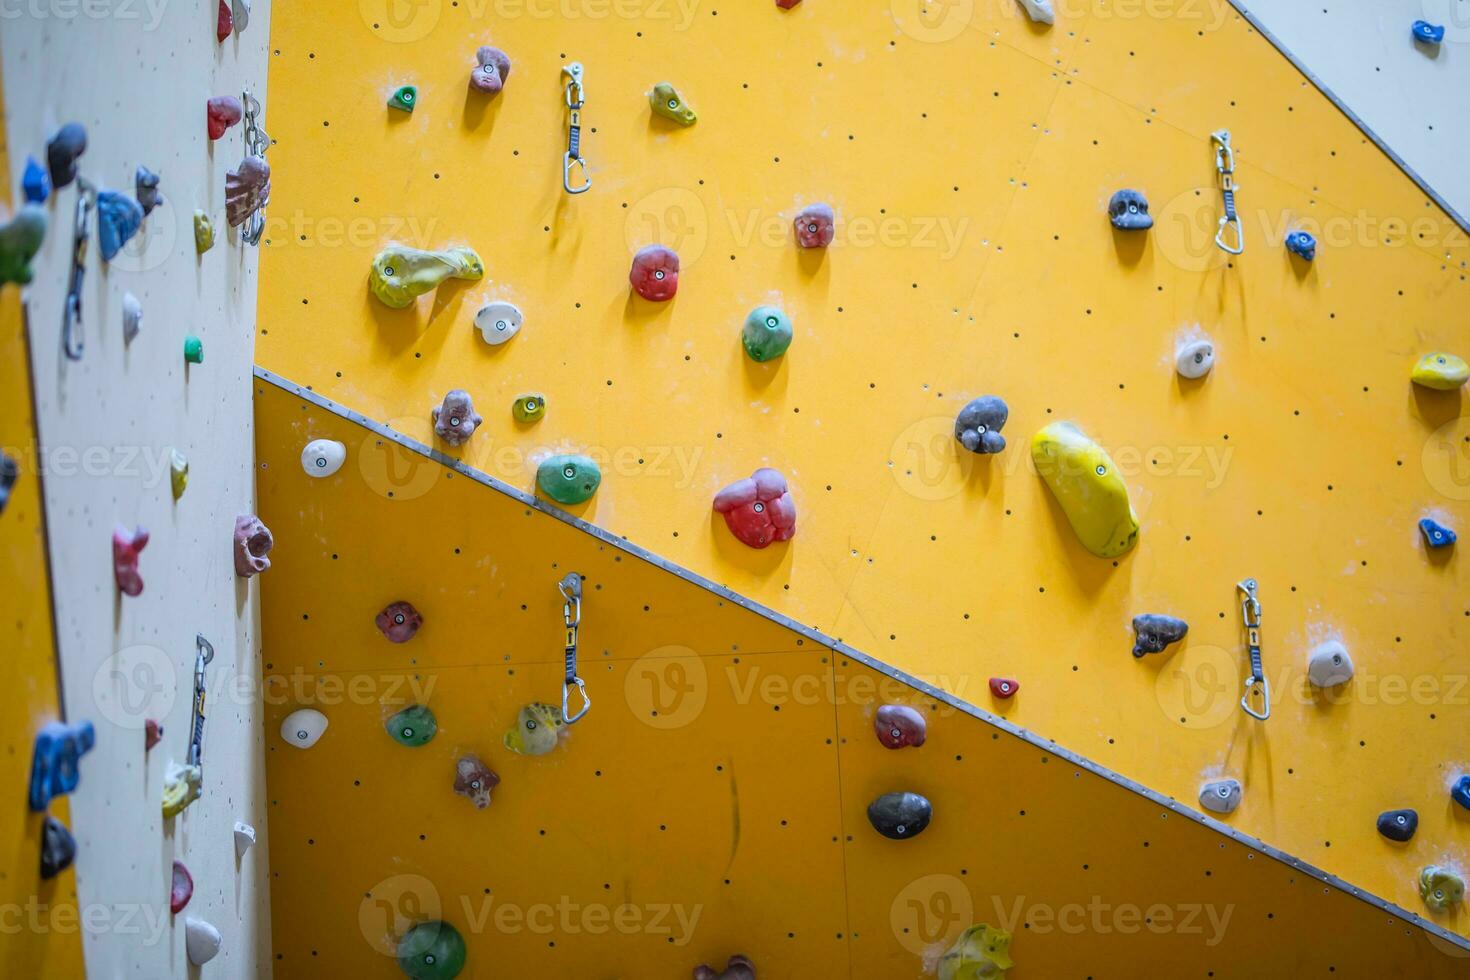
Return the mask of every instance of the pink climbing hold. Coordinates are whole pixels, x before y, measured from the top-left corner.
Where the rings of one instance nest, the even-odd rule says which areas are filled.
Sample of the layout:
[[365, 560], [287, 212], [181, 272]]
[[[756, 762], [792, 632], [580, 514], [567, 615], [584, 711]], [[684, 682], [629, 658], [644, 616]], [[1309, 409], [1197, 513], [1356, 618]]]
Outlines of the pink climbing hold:
[[640, 249], [634, 256], [629, 276], [632, 287], [644, 299], [655, 302], [663, 302], [673, 298], [677, 290], [679, 269], [679, 259], [676, 253], [662, 245], [654, 244]]
[[916, 709], [906, 705], [886, 704], [878, 708], [874, 720], [875, 733], [880, 741], [886, 748], [920, 747], [925, 742], [927, 725], [925, 719]]
[[176, 914], [184, 909], [192, 897], [194, 889], [194, 883], [191, 875], [184, 864], [176, 860], [172, 866], [172, 878], [170, 892], [170, 904], [171, 912]]
[[776, 5], [782, 9], [790, 9], [797, 5], [802, 0], [776, 0]]
[[139, 555], [149, 542], [149, 532], [140, 526], [130, 533], [124, 526], [119, 525], [114, 529], [112, 541], [115, 579], [118, 588], [124, 595], [136, 597], [143, 592], [144, 584], [139, 571]]
[[145, 720], [145, 751], [150, 750], [161, 741], [164, 732], [164, 728], [157, 720], [149, 718]]
[[234, 563], [238, 576], [248, 578], [270, 569], [271, 561], [267, 556], [273, 546], [273, 536], [267, 527], [255, 515], [243, 515], [236, 518], [234, 530]]
[[384, 608], [377, 616], [375, 621], [378, 629], [393, 643], [403, 643], [413, 638], [422, 624], [422, 616], [411, 603], [404, 601], [395, 601]]
[[233, 16], [227, 0], [219, 0], [217, 19], [217, 39], [221, 44], [229, 37], [233, 29]]
[[219, 140], [229, 128], [239, 122], [243, 117], [243, 107], [239, 99], [232, 96], [220, 96], [209, 99], [206, 104], [207, 118], [207, 129], [210, 140]]
[[835, 216], [832, 208], [823, 202], [809, 205], [800, 212], [794, 220], [794, 230], [798, 244], [804, 249], [824, 248], [832, 243], [835, 232]]
[[491, 95], [497, 94], [502, 90], [511, 68], [509, 57], [500, 49], [489, 46], [481, 46], [476, 53], [477, 65], [471, 72], [469, 84], [471, 89]]
[[733, 483], [714, 497], [713, 508], [724, 515], [727, 525], [736, 538], [752, 548], [765, 548], [774, 541], [784, 541], [793, 537], [796, 530], [796, 510], [785, 479], [777, 470], [763, 467], [755, 471], [752, 477]]
[[693, 980], [756, 980], [756, 973], [753, 964], [747, 957], [737, 954], [728, 958], [725, 970], [717, 972], [708, 965], [701, 965], [693, 970]]
[[475, 755], [469, 754], [457, 759], [454, 786], [455, 792], [466, 797], [479, 809], [485, 809], [490, 805], [492, 791], [500, 782], [498, 775], [491, 770]]
[[1020, 689], [1017, 681], [1008, 678], [992, 677], [988, 681], [991, 694], [997, 698], [1009, 699]]

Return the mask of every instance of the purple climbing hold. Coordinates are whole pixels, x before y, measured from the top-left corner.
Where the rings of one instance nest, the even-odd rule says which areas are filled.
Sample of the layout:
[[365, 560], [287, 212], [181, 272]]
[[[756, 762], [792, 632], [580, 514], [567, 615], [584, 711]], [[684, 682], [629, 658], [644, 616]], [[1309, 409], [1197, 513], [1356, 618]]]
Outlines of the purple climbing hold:
[[68, 123], [62, 127], [47, 145], [47, 156], [50, 180], [53, 187], [58, 190], [68, 185], [76, 178], [78, 171], [76, 162], [85, 150], [87, 145], [87, 136], [85, 128], [80, 123]]
[[225, 186], [226, 215], [230, 227], [237, 227], [243, 223], [254, 213], [268, 204], [271, 190], [270, 168], [263, 156], [252, 155], [245, 158], [236, 170], [227, 172]]
[[101, 254], [104, 261], [111, 261], [137, 231], [141, 224], [144, 214], [143, 206], [137, 201], [117, 191], [103, 190], [96, 194], [98, 237]]

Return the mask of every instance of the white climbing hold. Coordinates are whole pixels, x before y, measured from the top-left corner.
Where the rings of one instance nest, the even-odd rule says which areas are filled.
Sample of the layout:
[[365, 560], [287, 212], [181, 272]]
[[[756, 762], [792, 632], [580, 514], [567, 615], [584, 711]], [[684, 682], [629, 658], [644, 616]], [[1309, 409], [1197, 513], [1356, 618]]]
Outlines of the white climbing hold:
[[302, 453], [301, 462], [304, 471], [310, 476], [317, 478], [326, 478], [336, 473], [344, 463], [346, 456], [346, 446], [341, 442], [325, 439], [317, 439], [307, 444]]
[[185, 924], [186, 928], [186, 950], [189, 961], [195, 965], [204, 965], [217, 955], [222, 945], [222, 937], [218, 929], [205, 920], [187, 916]]
[[1354, 676], [1354, 665], [1344, 645], [1337, 640], [1329, 640], [1318, 645], [1310, 652], [1308, 660], [1308, 677], [1313, 686], [1321, 688], [1331, 688], [1345, 683]]
[[280, 733], [284, 741], [299, 748], [308, 749], [315, 745], [328, 726], [328, 719], [320, 712], [313, 709], [298, 709], [287, 716], [282, 723]]
[[1032, 21], [1050, 25], [1055, 23], [1055, 13], [1050, 0], [1020, 0], [1021, 5], [1026, 11]]
[[140, 331], [143, 315], [143, 310], [140, 302], [131, 292], [123, 294], [122, 307], [123, 336], [125, 343], [130, 344]]
[[485, 342], [491, 345], [498, 345], [506, 343], [519, 331], [523, 323], [523, 314], [515, 305], [507, 302], [497, 301], [486, 305], [478, 311], [474, 318], [475, 327], [480, 331]]
[[242, 857], [256, 842], [256, 833], [253, 826], [238, 820], [234, 825], [234, 839], [237, 858]]
[[237, 35], [242, 34], [248, 26], [251, 12], [251, 0], [232, 0], [233, 29]]
[[1192, 380], [1204, 377], [1212, 369], [1215, 359], [1215, 352], [1213, 344], [1207, 336], [1195, 336], [1186, 339], [1182, 338], [1176, 347], [1176, 369], [1180, 376]]
[[1199, 795], [1199, 802], [1204, 808], [1213, 812], [1224, 814], [1232, 813], [1239, 805], [1242, 795], [1242, 785], [1232, 777], [1206, 781], [1202, 786]]

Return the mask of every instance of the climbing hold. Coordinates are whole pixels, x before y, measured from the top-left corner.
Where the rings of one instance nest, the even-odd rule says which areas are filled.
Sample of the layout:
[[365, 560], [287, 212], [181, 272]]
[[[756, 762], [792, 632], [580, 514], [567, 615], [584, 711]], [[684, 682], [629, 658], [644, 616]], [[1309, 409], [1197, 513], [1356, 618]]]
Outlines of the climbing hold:
[[100, 190], [96, 196], [98, 243], [103, 261], [111, 261], [139, 229], [145, 211], [138, 201], [112, 190]]
[[742, 344], [747, 355], [754, 361], [763, 362], [782, 356], [788, 350], [793, 338], [793, 328], [789, 317], [779, 308], [767, 305], [755, 307], [748, 315], [742, 329]]
[[308, 749], [314, 746], [327, 728], [329, 723], [325, 715], [315, 709], [303, 708], [292, 712], [283, 720], [280, 730], [281, 736], [287, 743], [299, 748]]
[[440, 920], [431, 920], [417, 924], [403, 937], [397, 948], [397, 958], [400, 969], [413, 980], [451, 980], [462, 971], [466, 957], [466, 948], [463, 938], [450, 923]]
[[50, 195], [51, 185], [49, 174], [33, 157], [28, 156], [24, 168], [22, 180], [22, 190], [27, 203], [44, 203]]
[[1004, 980], [1005, 973], [1015, 965], [1009, 953], [1011, 934], [982, 922], [967, 928], [941, 958], [938, 967], [938, 980]]
[[235, 170], [227, 171], [225, 182], [225, 202], [227, 222], [232, 227], [237, 227], [269, 203], [271, 190], [270, 167], [263, 156], [251, 155], [245, 157]]
[[491, 791], [499, 784], [500, 778], [475, 755], [469, 754], [457, 759], [454, 786], [455, 793], [466, 797], [479, 809], [486, 809], [491, 804]]
[[[222, 947], [222, 938], [217, 928], [205, 920], [186, 916], [185, 928], [187, 957], [193, 965], [204, 965], [214, 958]], [[222, 9], [224, 0], [220, 0]]]
[[1071, 422], [1056, 422], [1040, 430], [1032, 440], [1032, 455], [1038, 471], [1061, 506], [1084, 547], [1097, 556], [1107, 558], [1117, 557], [1132, 548], [1138, 537], [1138, 519], [1129, 502], [1127, 488], [1106, 450], [1087, 436]]
[[479, 280], [484, 274], [483, 261], [472, 248], [457, 247], [435, 252], [392, 244], [378, 253], [373, 262], [369, 277], [369, 287], [374, 296], [390, 308], [401, 309], [410, 306], [415, 298], [436, 289], [441, 283], [452, 277], [465, 280]]
[[144, 585], [139, 569], [139, 556], [149, 542], [149, 532], [140, 526], [130, 533], [123, 525], [117, 525], [114, 530], [112, 540], [115, 581], [119, 590], [125, 595], [136, 597], [142, 593]]
[[1418, 813], [1412, 809], [1385, 811], [1377, 818], [1377, 830], [1383, 837], [1396, 842], [1407, 842], [1414, 836], [1418, 825]]
[[215, 235], [212, 222], [206, 212], [196, 209], [193, 218], [193, 227], [196, 249], [196, 253], [202, 254], [212, 248], [215, 241]]
[[43, 726], [35, 736], [29, 782], [28, 801], [31, 811], [43, 812], [52, 799], [71, 793], [79, 785], [79, 760], [96, 745], [95, 728], [89, 720], [73, 724], [52, 721]]
[[433, 712], [426, 706], [419, 704], [413, 704], [392, 715], [385, 724], [386, 731], [399, 744], [409, 747], [419, 747], [431, 741], [437, 733], [437, 723]]
[[526, 705], [519, 711], [515, 727], [505, 734], [502, 742], [506, 748], [523, 755], [542, 755], [550, 752], [559, 744], [559, 740], [566, 732], [559, 707], [539, 702]]
[[182, 862], [175, 860], [172, 865], [172, 873], [170, 891], [170, 906], [172, 914], [177, 914], [185, 908], [192, 897], [194, 889], [194, 883], [191, 875], [187, 868]]
[[487, 46], [480, 46], [476, 52], [477, 65], [470, 74], [469, 85], [471, 89], [491, 95], [499, 94], [510, 72], [511, 66], [508, 56], [498, 48]]
[[240, 101], [233, 96], [217, 96], [209, 99], [206, 104], [208, 138], [212, 141], [220, 139], [229, 128], [239, 122], [243, 117], [243, 107]]
[[85, 128], [81, 124], [72, 122], [64, 125], [47, 145], [47, 158], [51, 185], [58, 190], [67, 186], [76, 178], [78, 171], [76, 161], [87, 148], [87, 136]]
[[164, 728], [156, 719], [145, 719], [145, 751], [150, 750], [161, 741], [164, 732]]
[[19, 478], [19, 465], [12, 457], [0, 451], [0, 514], [2, 514], [7, 506], [13, 489]]
[[1411, 27], [1413, 39], [1430, 44], [1438, 44], [1442, 42], [1445, 36], [1445, 27], [1441, 25], [1435, 25], [1423, 20], [1416, 20]]
[[178, 449], [170, 449], [170, 487], [174, 501], [180, 499], [187, 488], [189, 475], [189, 466], [187, 458]]
[[543, 418], [546, 410], [546, 401], [545, 396], [537, 393], [518, 396], [512, 404], [512, 414], [516, 421], [527, 424], [536, 422]]
[[629, 279], [634, 290], [644, 299], [656, 302], [663, 302], [672, 298], [677, 291], [679, 268], [679, 259], [676, 253], [662, 245], [654, 244], [643, 247], [635, 254], [630, 268]]
[[143, 313], [140, 301], [131, 292], [125, 292], [121, 306], [122, 310], [123, 336], [125, 343], [130, 343], [138, 334], [141, 328]]
[[162, 814], [165, 819], [174, 817], [199, 798], [202, 792], [202, 769], [196, 765], [181, 765], [172, 762], [165, 774], [162, 798]]
[[993, 454], [1002, 451], [1007, 443], [1000, 433], [1008, 419], [1008, 405], [999, 397], [987, 395], [973, 399], [962, 408], [955, 420], [955, 438], [969, 451], [979, 454]]
[[416, 101], [418, 91], [414, 85], [403, 85], [396, 89], [391, 95], [387, 103], [387, 107], [412, 114]]
[[1451, 799], [1461, 807], [1470, 810], [1470, 774], [1460, 775], [1451, 790]]
[[1353, 677], [1354, 667], [1351, 659], [1344, 645], [1340, 641], [1330, 640], [1317, 645], [1310, 653], [1308, 659], [1308, 676], [1311, 684], [1316, 687], [1325, 688], [1335, 687], [1345, 683]]
[[1010, 699], [1019, 689], [1019, 683], [1012, 679], [997, 677], [991, 677], [988, 682], [990, 692], [995, 697], [1001, 699]]
[[48, 814], [43, 820], [40, 853], [39, 873], [42, 880], [50, 880], [71, 866], [74, 861], [76, 853], [76, 843], [74, 837], [66, 827]]
[[237, 517], [234, 528], [234, 563], [238, 575], [246, 579], [267, 570], [272, 564], [267, 556], [273, 546], [273, 537], [267, 527], [255, 515], [242, 515]]
[[232, 9], [234, 24], [234, 31], [237, 35], [244, 32], [248, 26], [251, 10], [251, 0], [232, 0]]
[[932, 817], [931, 803], [923, 796], [908, 792], [894, 792], [879, 796], [868, 806], [867, 815], [873, 827], [886, 838], [901, 840], [918, 836], [929, 824]]
[[1224, 778], [1205, 782], [1200, 789], [1199, 802], [1206, 809], [1216, 813], [1229, 814], [1238, 808], [1243, 792], [1241, 784], [1233, 778]]
[[1140, 658], [1147, 654], [1163, 652], [1169, 645], [1183, 639], [1188, 630], [1188, 624], [1183, 620], [1175, 617], [1159, 614], [1144, 614], [1134, 617], [1132, 624], [1137, 638], [1132, 651], [1135, 658]]
[[164, 200], [160, 190], [160, 176], [140, 164], [135, 170], [135, 196], [145, 218]]
[[226, 0], [219, 0], [217, 8], [217, 41], [223, 43], [231, 34], [233, 27], [233, 17], [231, 9]]
[[1019, 0], [1022, 6], [1032, 21], [1049, 25], [1054, 24], [1055, 20], [1055, 14], [1050, 0]]
[[802, 1], [800, 0], [775, 0], [776, 6], [781, 9], [791, 9]]
[[435, 433], [451, 446], [459, 446], [468, 440], [484, 420], [474, 409], [471, 397], [468, 392], [462, 389], [453, 389], [446, 394], [441, 405], [432, 408], [431, 413]]
[[1436, 549], [1451, 546], [1457, 541], [1457, 533], [1449, 528], [1442, 525], [1430, 518], [1422, 518], [1418, 525], [1428, 547]]
[[717, 972], [712, 967], [703, 964], [695, 968], [693, 972], [693, 980], [756, 980], [755, 969], [752, 962], [743, 955], [738, 954], [728, 957], [726, 967], [723, 971]]
[[202, 364], [204, 359], [204, 352], [202, 339], [194, 335], [190, 334], [184, 337], [184, 359], [187, 364]]
[[537, 485], [545, 495], [557, 502], [572, 505], [582, 503], [591, 498], [598, 488], [601, 478], [600, 469], [592, 459], [581, 455], [564, 454], [552, 456], [539, 464], [537, 471]]
[[493, 346], [497, 346], [508, 341], [520, 330], [523, 320], [522, 312], [513, 304], [506, 302], [493, 302], [481, 308], [474, 317], [474, 325], [480, 331], [485, 342]]
[[1215, 361], [1215, 351], [1212, 343], [1208, 337], [1191, 336], [1181, 338], [1176, 347], [1175, 369], [1181, 377], [1192, 380], [1201, 378], [1210, 372]]
[[1419, 880], [1419, 888], [1421, 896], [1427, 906], [1436, 911], [1445, 911], [1464, 900], [1465, 881], [1454, 872], [1440, 866], [1430, 865], [1422, 869]]
[[33, 273], [30, 264], [40, 247], [44, 239], [48, 221], [45, 210], [38, 204], [26, 204], [21, 207], [10, 221], [0, 226], [0, 286], [5, 283], [28, 284], [32, 281]]
[[334, 475], [344, 464], [346, 456], [346, 446], [341, 442], [328, 439], [317, 439], [308, 443], [302, 451], [301, 464], [307, 475], [316, 478], [325, 478]]
[[1414, 367], [1411, 377], [1414, 383], [1429, 388], [1439, 390], [1456, 390], [1470, 378], [1470, 367], [1465, 360], [1455, 355], [1441, 352], [1435, 352], [1424, 356]]
[[691, 126], [697, 122], [697, 113], [685, 103], [672, 84], [668, 82], [658, 82], [648, 94], [650, 105], [654, 113], [685, 127]]
[[403, 643], [413, 638], [422, 624], [422, 617], [411, 603], [400, 600], [389, 604], [376, 617], [375, 622], [378, 628], [388, 640], [394, 643]]
[[803, 248], [824, 248], [832, 243], [835, 232], [834, 210], [827, 203], [814, 203], [803, 208], [796, 217], [793, 222], [796, 239], [799, 246]]
[[761, 467], [750, 477], [727, 486], [716, 495], [713, 502], [714, 509], [724, 515], [728, 527], [737, 539], [752, 548], [765, 548], [774, 541], [785, 541], [793, 537], [796, 530], [796, 509], [784, 477], [774, 469]]
[[256, 833], [254, 828], [250, 825], [241, 821], [236, 821], [234, 825], [234, 841], [237, 860], [243, 856], [256, 842]]
[[1289, 253], [1296, 255], [1308, 262], [1314, 261], [1316, 253], [1317, 241], [1309, 232], [1299, 230], [1290, 233], [1285, 237], [1284, 244]]
[[1149, 204], [1142, 192], [1129, 189], [1124, 189], [1116, 192], [1110, 199], [1108, 210], [1111, 222], [1115, 228], [1129, 231], [1150, 229], [1153, 225], [1153, 220], [1149, 212]]
[[874, 719], [874, 729], [880, 743], [890, 749], [922, 746], [925, 742], [927, 725], [922, 713], [908, 705], [884, 704], [877, 709]]

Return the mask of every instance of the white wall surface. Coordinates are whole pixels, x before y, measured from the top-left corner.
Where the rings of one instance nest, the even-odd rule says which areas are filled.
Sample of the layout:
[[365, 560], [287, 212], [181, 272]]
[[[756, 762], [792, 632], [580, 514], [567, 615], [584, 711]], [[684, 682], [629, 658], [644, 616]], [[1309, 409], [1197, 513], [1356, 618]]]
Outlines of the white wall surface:
[[[93, 978], [254, 977], [270, 975], [266, 814], [256, 583], [236, 580], [231, 553], [233, 519], [253, 509], [253, 421], [251, 390], [257, 254], [225, 229], [224, 176], [242, 157], [242, 126], [211, 146], [205, 131], [205, 99], [250, 88], [264, 102], [270, 2], [256, 0], [248, 30], [219, 44], [215, 37], [215, 3], [154, 0], [18, 0], [0, 4], [0, 54], [14, 187], [28, 152], [44, 162], [45, 143], [63, 122], [80, 121], [90, 134], [80, 171], [95, 184], [132, 193], [134, 169], [140, 162], [161, 174], [165, 200], [127, 250], [104, 268], [93, 232], [83, 297], [86, 350], [80, 363], [62, 358], [59, 328], [69, 272], [75, 184], [53, 195], [50, 230], [25, 297], [31, 344], [65, 707], [69, 720], [91, 719], [97, 727], [98, 747], [84, 759], [71, 811], [79, 849], [76, 865], [88, 975]], [[160, 815], [163, 774], [170, 760], [187, 757], [196, 632], [212, 641], [202, 798], [171, 822]], [[138, 598], [121, 597], [113, 583], [110, 537], [114, 523], [146, 525], [153, 536], [141, 559], [146, 589]], [[184, 918], [204, 917], [223, 932], [223, 952], [201, 970], [189, 967], [184, 950]], [[197, 887], [190, 906], [174, 920], [167, 907], [171, 866], [176, 857], [189, 866]], [[178, 446], [190, 459], [190, 486], [181, 501], [172, 500], [167, 465], [169, 448]], [[212, 213], [219, 233], [214, 250], [196, 257], [191, 222], [196, 206]], [[141, 336], [124, 347], [120, 310], [125, 290], [137, 295], [145, 309]], [[237, 864], [232, 831], [236, 819], [254, 824], [261, 842]], [[203, 337], [205, 363], [186, 368], [181, 350], [186, 332]], [[165, 740], [145, 756], [142, 723], [147, 715], [164, 721]]]

